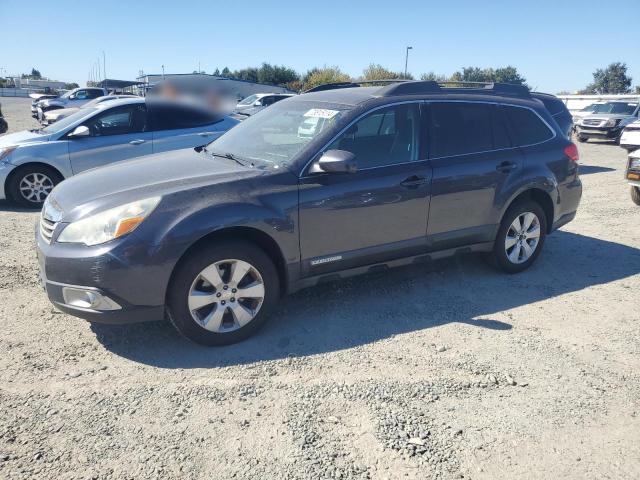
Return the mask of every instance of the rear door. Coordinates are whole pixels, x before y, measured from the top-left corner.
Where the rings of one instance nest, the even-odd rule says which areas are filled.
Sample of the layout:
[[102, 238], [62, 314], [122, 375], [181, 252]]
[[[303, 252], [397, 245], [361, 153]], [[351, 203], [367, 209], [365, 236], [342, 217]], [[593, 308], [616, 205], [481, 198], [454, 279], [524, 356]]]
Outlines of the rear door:
[[82, 124], [89, 128], [90, 136], [72, 138], [68, 138], [69, 152], [73, 174], [92, 168], [152, 153], [152, 134], [146, 130], [146, 110], [144, 102], [105, 109]]
[[429, 117], [430, 158], [433, 169], [432, 197], [428, 229], [428, 241], [431, 248], [436, 249], [452, 248], [457, 246], [492, 241], [495, 225], [499, 222], [500, 204], [496, 196], [514, 180], [523, 166], [523, 157], [520, 151], [512, 145], [507, 129], [503, 110], [497, 104], [466, 102], [435, 102], [428, 105]]
[[175, 105], [162, 104], [158, 105], [149, 105], [149, 111], [153, 133], [153, 153], [186, 148], [192, 148], [206, 145], [217, 138], [229, 128], [228, 122], [217, 115], [210, 112], [182, 105]]

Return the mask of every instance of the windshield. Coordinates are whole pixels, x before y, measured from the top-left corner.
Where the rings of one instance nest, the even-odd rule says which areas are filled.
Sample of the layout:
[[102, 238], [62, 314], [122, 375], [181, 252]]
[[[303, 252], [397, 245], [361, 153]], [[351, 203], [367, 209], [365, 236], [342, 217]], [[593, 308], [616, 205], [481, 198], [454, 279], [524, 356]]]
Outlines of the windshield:
[[238, 103], [240, 105], [249, 105], [251, 104], [259, 98], [258, 95], [254, 94], [255, 95], [252, 95], [243, 99], [243, 100]]
[[275, 104], [244, 121], [207, 146], [207, 151], [213, 154], [232, 157], [238, 161], [261, 166], [272, 167], [288, 166], [293, 158], [312, 140], [335, 123], [352, 107], [343, 105], [330, 105], [331, 109], [323, 108], [328, 105], [315, 102], [297, 101], [283, 101]]
[[594, 113], [609, 114], [615, 114], [632, 115], [638, 105], [637, 103], [613, 102], [597, 105], [595, 109], [594, 108]]
[[85, 108], [78, 111], [42, 129], [41, 132], [48, 134], [54, 134], [59, 132], [63, 130], [76, 122], [81, 119], [87, 117], [91, 115], [99, 109], [95, 108]]
[[593, 112], [598, 104], [591, 104], [581, 109], [581, 111], [586, 112]]
[[69, 98], [70, 95], [74, 92], [75, 92], [75, 90], [71, 90], [63, 94], [60, 98]]

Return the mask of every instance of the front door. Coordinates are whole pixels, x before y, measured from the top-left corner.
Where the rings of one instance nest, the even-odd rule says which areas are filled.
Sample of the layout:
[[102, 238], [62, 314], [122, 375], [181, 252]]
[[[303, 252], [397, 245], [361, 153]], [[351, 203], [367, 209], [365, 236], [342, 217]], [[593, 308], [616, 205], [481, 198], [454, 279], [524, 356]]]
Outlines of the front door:
[[73, 137], [68, 139], [71, 166], [74, 174], [88, 169], [102, 166], [112, 163], [133, 158], [152, 153], [152, 133], [146, 131], [146, 109], [144, 104], [139, 103], [110, 108], [96, 115], [82, 124], [89, 128], [90, 136], [86, 137]]
[[303, 276], [312, 275], [369, 264], [418, 253], [424, 249], [430, 198], [431, 168], [422, 151], [420, 143], [420, 112], [418, 104], [413, 103], [388, 107], [374, 111], [357, 122], [326, 149], [346, 150], [355, 154], [358, 167], [357, 173], [328, 173], [304, 174], [300, 181], [299, 206], [300, 236]]

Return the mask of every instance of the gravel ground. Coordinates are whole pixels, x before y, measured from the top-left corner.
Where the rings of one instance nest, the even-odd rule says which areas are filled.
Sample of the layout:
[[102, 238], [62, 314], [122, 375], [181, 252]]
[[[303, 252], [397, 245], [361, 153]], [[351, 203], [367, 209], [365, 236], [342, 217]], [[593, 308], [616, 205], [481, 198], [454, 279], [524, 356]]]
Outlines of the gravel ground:
[[[147, 478], [334, 479], [450, 478], [497, 479], [529, 478], [640, 479], [640, 249], [639, 213], [622, 176], [624, 150], [609, 144], [580, 145], [584, 193], [577, 219], [550, 237], [535, 267], [514, 277], [493, 271], [475, 256], [444, 261], [433, 266], [405, 268], [303, 291], [286, 299], [273, 319], [256, 337], [236, 346], [208, 349], [188, 343], [163, 322], [129, 326], [95, 326], [52, 309], [39, 285], [32, 231], [37, 214], [0, 204], [0, 478], [137, 479]], [[28, 100], [0, 99], [12, 130], [34, 125], [28, 117]]]

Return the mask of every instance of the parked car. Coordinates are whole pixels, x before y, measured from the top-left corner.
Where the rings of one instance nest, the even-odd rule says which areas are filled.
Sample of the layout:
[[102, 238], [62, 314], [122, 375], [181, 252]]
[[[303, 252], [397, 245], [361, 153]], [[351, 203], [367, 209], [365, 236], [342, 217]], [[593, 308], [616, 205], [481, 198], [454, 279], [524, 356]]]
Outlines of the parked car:
[[629, 154], [628, 164], [627, 166], [626, 177], [631, 187], [631, 196], [632, 200], [636, 205], [640, 206], [640, 149]]
[[558, 124], [566, 137], [570, 138], [572, 133], [573, 125], [573, 121], [572, 116], [563, 101], [554, 95], [537, 92], [532, 92], [531, 96], [536, 99], [541, 101]]
[[577, 125], [581, 119], [591, 114], [595, 111], [597, 106], [606, 102], [599, 101], [590, 104], [577, 111], [574, 111], [572, 115], [573, 125]]
[[249, 116], [254, 114], [270, 105], [294, 95], [295, 94], [267, 94], [263, 93], [261, 94], [255, 94], [247, 97], [238, 103], [234, 111], [236, 113], [241, 113]]
[[0, 107], [0, 134], [5, 134], [8, 129], [8, 124], [4, 117], [3, 117], [1, 109], [1, 104]]
[[492, 89], [441, 88], [437, 83], [417, 81], [379, 87], [332, 89], [288, 98], [247, 119], [200, 151], [184, 150], [154, 155], [88, 172], [65, 181], [52, 192], [43, 207], [37, 240], [37, 254], [48, 298], [63, 311], [96, 322], [121, 323], [161, 319], [165, 314], [185, 337], [206, 345], [222, 345], [242, 340], [256, 331], [272, 312], [282, 294], [337, 278], [468, 252], [485, 252], [506, 273], [520, 272], [532, 265], [542, 250], [546, 235], [574, 218], [582, 192], [577, 166], [578, 152], [543, 105], [521, 86], [495, 84]]
[[64, 179], [86, 170], [112, 163], [158, 152], [203, 146], [237, 124], [237, 120], [215, 114], [192, 105], [173, 103], [165, 101], [147, 101], [143, 98], [129, 98], [100, 103], [92, 107], [85, 108], [47, 127], [37, 130], [19, 132], [0, 137], [0, 199], [7, 197], [25, 206], [40, 206], [55, 185]]
[[122, 95], [111, 95], [102, 96], [88, 102], [78, 107], [72, 107], [59, 109], [55, 109], [44, 112], [42, 123], [44, 125], [49, 125], [76, 112], [81, 108], [91, 107], [100, 103], [107, 101], [111, 101], [123, 98], [137, 98], [137, 96], [128, 94]]
[[86, 88], [77, 88], [70, 91], [59, 97], [41, 100], [36, 103], [37, 117], [39, 121], [43, 120], [45, 112], [55, 109], [59, 109], [73, 107], [79, 107], [92, 100], [102, 96], [108, 95], [108, 91], [102, 88], [88, 87]]
[[620, 137], [620, 146], [624, 148], [630, 152], [635, 150], [640, 149], [640, 120], [636, 120], [636, 121], [625, 126]]
[[31, 113], [33, 118], [38, 118], [37, 103], [39, 102], [48, 99], [58, 98], [60, 96], [56, 94], [37, 94], [33, 93], [28, 96], [32, 98], [31, 107]]
[[638, 102], [618, 101], [612, 101], [597, 105], [593, 113], [581, 119], [576, 126], [576, 131], [578, 142], [586, 142], [589, 138], [612, 140], [619, 144], [621, 134], [624, 127], [638, 119], [640, 107]]

